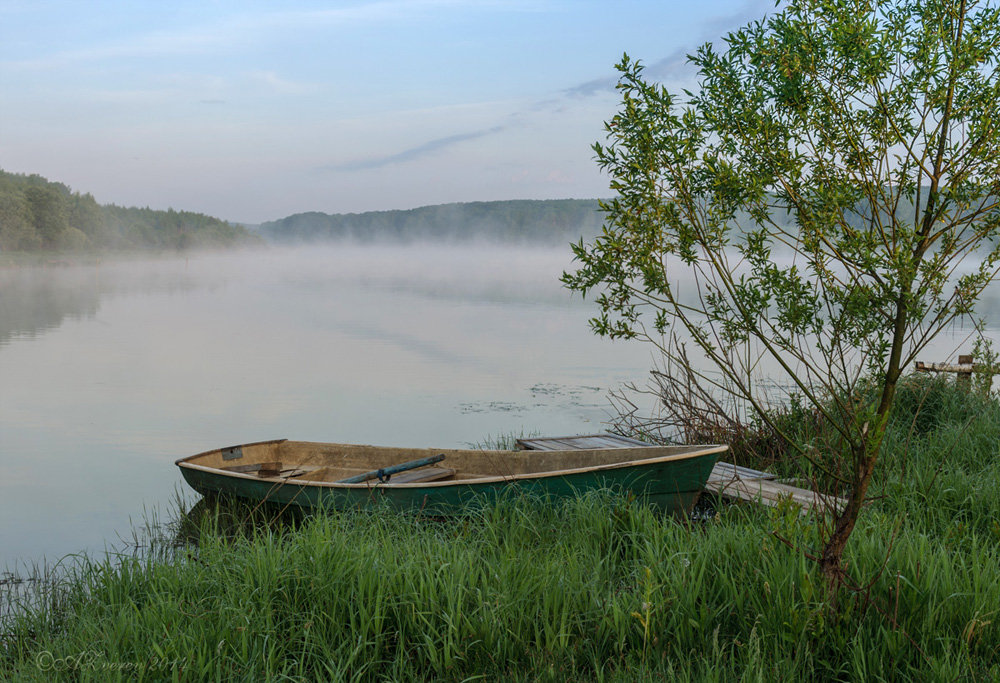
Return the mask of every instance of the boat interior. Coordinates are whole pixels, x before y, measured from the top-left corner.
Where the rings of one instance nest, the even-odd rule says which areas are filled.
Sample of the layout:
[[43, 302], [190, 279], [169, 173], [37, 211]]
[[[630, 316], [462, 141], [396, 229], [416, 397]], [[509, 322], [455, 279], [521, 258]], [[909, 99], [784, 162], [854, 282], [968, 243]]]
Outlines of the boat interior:
[[[659, 446], [558, 451], [548, 450], [496, 451], [441, 449], [420, 449], [278, 440], [217, 449], [179, 460], [178, 465], [188, 464], [267, 479], [303, 482], [344, 483], [381, 483], [385, 485], [419, 484], [500, 477], [513, 478], [573, 470], [599, 469], [621, 463], [663, 458], [680, 459], [720, 450], [712, 446]], [[378, 470], [402, 467], [387, 475]]]

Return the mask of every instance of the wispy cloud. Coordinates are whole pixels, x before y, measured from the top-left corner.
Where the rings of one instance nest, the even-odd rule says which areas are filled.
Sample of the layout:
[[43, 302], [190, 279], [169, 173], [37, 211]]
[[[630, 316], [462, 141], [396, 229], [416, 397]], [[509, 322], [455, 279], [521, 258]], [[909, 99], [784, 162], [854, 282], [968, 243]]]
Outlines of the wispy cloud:
[[[774, 9], [774, 0], [748, 0], [738, 11], [709, 19], [703, 25], [701, 33], [694, 43], [680, 48], [662, 58], [647, 64], [646, 73], [650, 78], [661, 82], [666, 81], [682, 82], [694, 77], [695, 71], [686, 58], [699, 45], [707, 41], [714, 41]], [[617, 74], [608, 74], [565, 88], [561, 93], [568, 97], [587, 97], [614, 92], [617, 81]]]
[[413, 161], [467, 141], [481, 138], [496, 134], [504, 130], [507, 126], [497, 126], [487, 129], [438, 138], [394, 154], [332, 165], [325, 166], [320, 170], [333, 171], [354, 171], [375, 169], [391, 165]]
[[583, 82], [565, 89], [562, 92], [563, 95], [571, 97], [589, 97], [601, 93], [614, 92], [617, 81], [617, 77], [609, 75]]
[[[671, 81], [684, 80], [695, 72], [687, 62], [688, 48], [681, 48], [650, 64], [646, 64], [645, 74], [650, 78], [657, 81]], [[563, 96], [573, 98], [585, 98], [605, 94], [614, 93], [618, 80], [618, 74], [609, 73], [603, 76], [586, 81], [564, 89], [560, 92]]]
[[652, 78], [658, 81], [682, 81], [692, 77], [695, 73], [695, 69], [688, 59], [689, 49], [681, 48], [647, 66], [646, 73]]

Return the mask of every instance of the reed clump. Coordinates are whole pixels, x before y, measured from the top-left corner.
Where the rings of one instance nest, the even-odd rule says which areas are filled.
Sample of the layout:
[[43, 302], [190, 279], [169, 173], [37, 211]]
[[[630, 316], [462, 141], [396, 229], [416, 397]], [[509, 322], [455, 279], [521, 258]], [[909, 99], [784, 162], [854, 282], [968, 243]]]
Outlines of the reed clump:
[[973, 408], [941, 383], [937, 416], [916, 428], [904, 405], [893, 425], [883, 475], [847, 551], [848, 568], [865, 590], [842, 597], [835, 610], [828, 605], [819, 570], [804, 554], [816, 541], [816, 525], [795, 508], [724, 507], [706, 521], [676, 521], [608, 490], [561, 502], [515, 497], [450, 520], [409, 516], [387, 509], [341, 512], [290, 520], [267, 516], [250, 525], [248, 509], [211, 506], [162, 539], [171, 551], [100, 560], [81, 558], [42, 587], [30, 605], [8, 593], [0, 615], [0, 680], [457, 680], [509, 678], [515, 680], [998, 680], [1000, 671], [1000, 401], [982, 396]]

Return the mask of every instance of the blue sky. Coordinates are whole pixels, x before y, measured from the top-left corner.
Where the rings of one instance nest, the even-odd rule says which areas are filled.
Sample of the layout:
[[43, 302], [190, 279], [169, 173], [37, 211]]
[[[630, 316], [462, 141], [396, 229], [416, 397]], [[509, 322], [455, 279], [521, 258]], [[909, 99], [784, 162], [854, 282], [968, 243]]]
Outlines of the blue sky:
[[649, 65], [649, 74], [675, 88], [694, 83], [682, 57], [696, 47], [774, 9], [773, 0], [656, 1], [652, 0], [437, 0], [116, 2], [69, 0], [0, 0], [0, 169], [40, 174], [109, 203], [200, 211], [231, 220], [254, 223], [304, 211], [347, 212], [401, 208], [455, 201], [608, 196], [607, 181], [594, 165], [590, 144], [602, 138], [603, 122], [616, 111], [613, 66], [625, 51]]

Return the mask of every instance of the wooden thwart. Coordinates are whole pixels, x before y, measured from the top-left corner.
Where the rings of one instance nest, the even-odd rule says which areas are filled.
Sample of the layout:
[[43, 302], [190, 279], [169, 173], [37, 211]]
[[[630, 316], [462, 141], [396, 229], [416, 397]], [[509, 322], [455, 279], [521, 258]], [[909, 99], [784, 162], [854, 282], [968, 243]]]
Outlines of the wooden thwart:
[[454, 468], [434, 467], [425, 467], [421, 469], [416, 469], [400, 473], [392, 476], [391, 482], [395, 484], [425, 482], [442, 480], [452, 476], [457, 472]]
[[243, 465], [233, 465], [220, 468], [225, 471], [247, 474], [255, 474], [260, 477], [274, 477], [291, 478], [298, 477], [316, 470], [320, 468], [312, 466], [284, 467], [280, 461], [267, 462]]
[[256, 464], [227, 466], [220, 468], [224, 470], [239, 473], [256, 473], [258, 476], [265, 477], [277, 476], [282, 470], [282, 462], [265, 462]]
[[609, 448], [645, 447], [651, 445], [645, 442], [627, 437], [609, 434], [590, 435], [565, 437], [551, 437], [524, 439], [517, 439], [517, 446], [523, 450], [563, 450]]
[[[822, 494], [775, 481], [776, 475], [724, 462], [717, 462], [706, 485], [706, 490], [725, 497], [760, 503], [770, 506], [776, 506], [783, 500], [791, 500], [801, 506], [803, 513], [816, 509], [821, 510], [833, 508], [840, 509], [847, 503], [844, 499]], [[516, 440], [518, 447], [525, 450], [562, 450], [604, 448], [634, 448], [638, 446], [649, 447], [653, 445], [632, 438], [605, 433], [601, 434], [569, 437], [545, 437]]]

